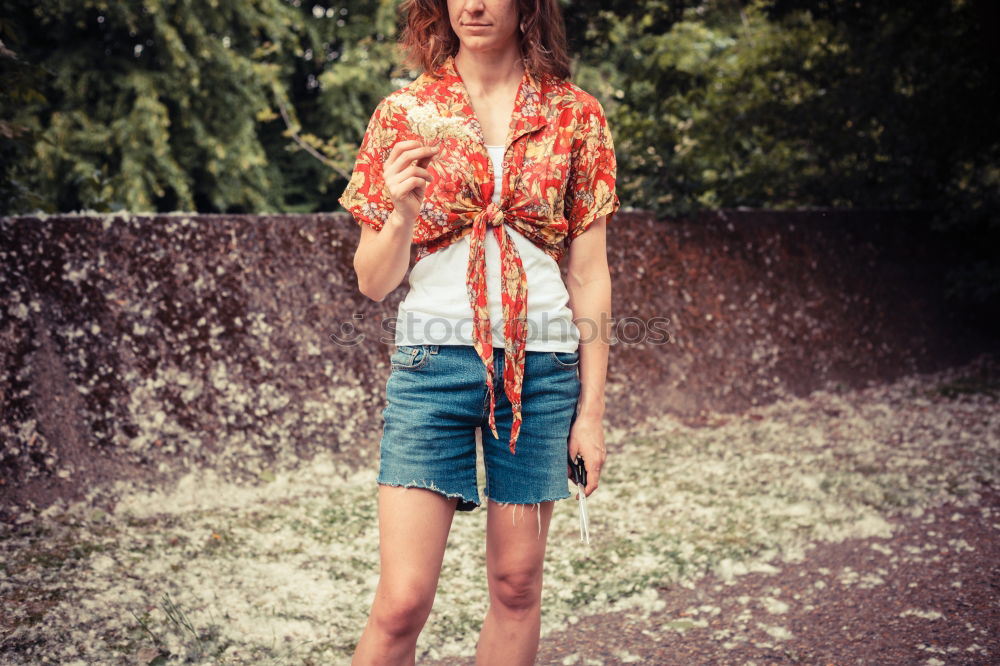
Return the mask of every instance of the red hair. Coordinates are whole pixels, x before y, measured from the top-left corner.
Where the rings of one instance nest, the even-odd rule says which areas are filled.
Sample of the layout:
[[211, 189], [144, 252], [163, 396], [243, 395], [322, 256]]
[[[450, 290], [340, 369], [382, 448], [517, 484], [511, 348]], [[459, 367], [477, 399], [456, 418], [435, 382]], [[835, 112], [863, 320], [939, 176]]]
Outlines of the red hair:
[[[422, 67], [424, 71], [433, 72], [450, 56], [457, 54], [460, 42], [451, 27], [446, 0], [404, 0], [398, 9], [404, 25], [396, 48], [400, 62], [410, 68]], [[519, 33], [520, 52], [526, 68], [535, 76], [544, 73], [566, 80], [571, 75], [565, 26], [558, 0], [516, 0], [519, 21], [524, 30]]]

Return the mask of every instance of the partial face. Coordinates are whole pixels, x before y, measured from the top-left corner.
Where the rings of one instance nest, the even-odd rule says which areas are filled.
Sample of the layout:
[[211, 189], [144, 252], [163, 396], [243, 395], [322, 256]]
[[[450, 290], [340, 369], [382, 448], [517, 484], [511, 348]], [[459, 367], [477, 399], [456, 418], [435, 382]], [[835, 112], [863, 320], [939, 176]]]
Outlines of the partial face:
[[517, 14], [516, 0], [448, 0], [448, 8], [451, 27], [458, 37], [464, 49], [479, 50], [490, 50], [506, 46], [512, 40], [515, 45], [518, 39], [519, 21]]

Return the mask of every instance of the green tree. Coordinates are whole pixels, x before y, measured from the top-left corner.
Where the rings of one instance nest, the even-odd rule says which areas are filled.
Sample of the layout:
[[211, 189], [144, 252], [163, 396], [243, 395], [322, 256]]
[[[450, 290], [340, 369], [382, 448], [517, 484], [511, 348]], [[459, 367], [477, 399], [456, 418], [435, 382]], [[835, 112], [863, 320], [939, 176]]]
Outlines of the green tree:
[[866, 207], [929, 210], [943, 249], [950, 245], [966, 256], [964, 267], [950, 275], [953, 293], [983, 305], [1000, 305], [1000, 268], [993, 254], [1000, 245], [1000, 70], [996, 43], [988, 26], [1000, 11], [986, 1], [940, 0], [845, 2], [834, 0], [710, 0], [698, 3], [604, 3], [582, 0], [568, 6], [568, 17], [582, 38], [577, 78], [604, 100], [616, 137], [622, 199], [635, 206], [673, 215], [714, 207]]
[[[12, 198], [14, 206], [43, 202], [39, 207], [54, 211], [81, 209], [244, 211], [286, 210], [291, 197], [305, 210], [317, 205], [313, 192], [338, 179], [350, 166], [351, 128], [361, 122], [362, 107], [384, 87], [388, 47], [394, 29], [392, 3], [354, 2], [328, 8], [280, 0], [198, 2], [190, 0], [11, 0], [3, 14], [2, 33], [17, 61], [2, 52], [4, 93], [2, 152], [15, 158], [4, 176], [7, 190], [16, 185], [35, 198]], [[331, 81], [325, 98], [310, 86], [320, 77]], [[314, 123], [313, 136], [300, 130], [300, 116]], [[307, 147], [326, 154], [327, 164], [306, 155]], [[33, 78], [9, 95], [8, 88], [28, 74]]]

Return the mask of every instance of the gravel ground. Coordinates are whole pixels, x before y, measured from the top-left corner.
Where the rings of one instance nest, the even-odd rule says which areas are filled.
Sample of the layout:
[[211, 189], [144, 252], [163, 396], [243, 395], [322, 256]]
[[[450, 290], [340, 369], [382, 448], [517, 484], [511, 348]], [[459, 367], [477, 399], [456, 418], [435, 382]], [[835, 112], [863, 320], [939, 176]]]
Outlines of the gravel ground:
[[[569, 630], [551, 633], [542, 640], [537, 665], [590, 664], [857, 664], [950, 666], [1000, 664], [1000, 491], [984, 484], [979, 505], [941, 504], [918, 516], [900, 515], [890, 520], [894, 535], [813, 544], [801, 561], [771, 561], [772, 570], [755, 571], [726, 578], [708, 574], [691, 588], [673, 587], [658, 590], [666, 608], [653, 612], [623, 612], [583, 617]], [[462, 666], [475, 664], [472, 657], [420, 662], [429, 666]]]
[[[609, 460], [590, 508], [592, 543], [586, 550], [579, 542], [576, 508], [571, 502], [558, 507], [550, 527], [540, 664], [926, 664], [1000, 664], [998, 587], [1000, 512], [1000, 417], [996, 361], [984, 358], [973, 364], [852, 391], [834, 387], [737, 414], [714, 413], [694, 426], [663, 413], [633, 432], [609, 430]], [[370, 607], [379, 571], [374, 469], [351, 472], [332, 454], [250, 485], [210, 469], [194, 470], [173, 487], [148, 487], [132, 479], [94, 490], [89, 500], [17, 511], [9, 525], [0, 520], [0, 664], [303, 664], [347, 664]], [[487, 602], [484, 553], [485, 513], [477, 510], [454, 520], [433, 612], [417, 646], [419, 664], [470, 664]]]

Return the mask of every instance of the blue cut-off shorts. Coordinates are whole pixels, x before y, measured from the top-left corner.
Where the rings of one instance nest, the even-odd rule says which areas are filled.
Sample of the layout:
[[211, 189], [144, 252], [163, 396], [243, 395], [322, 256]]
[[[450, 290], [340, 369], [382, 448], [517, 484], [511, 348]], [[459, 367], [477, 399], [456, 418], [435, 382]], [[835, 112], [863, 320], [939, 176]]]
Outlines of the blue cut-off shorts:
[[503, 389], [503, 348], [494, 348], [495, 419], [500, 440], [494, 438], [489, 427], [489, 409], [485, 366], [472, 345], [398, 345], [390, 357], [390, 372], [387, 382], [377, 483], [389, 485], [426, 488], [450, 497], [459, 497], [457, 511], [471, 511], [480, 505], [477, 485], [475, 428], [481, 428], [486, 482], [485, 495], [494, 502], [525, 504], [568, 498], [567, 454], [569, 430], [575, 419], [580, 388], [578, 351], [526, 351], [522, 399], [522, 423], [514, 455], [508, 449], [512, 419], [511, 405]]

